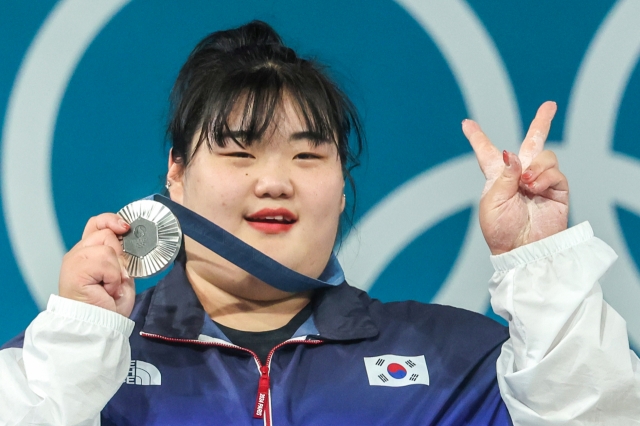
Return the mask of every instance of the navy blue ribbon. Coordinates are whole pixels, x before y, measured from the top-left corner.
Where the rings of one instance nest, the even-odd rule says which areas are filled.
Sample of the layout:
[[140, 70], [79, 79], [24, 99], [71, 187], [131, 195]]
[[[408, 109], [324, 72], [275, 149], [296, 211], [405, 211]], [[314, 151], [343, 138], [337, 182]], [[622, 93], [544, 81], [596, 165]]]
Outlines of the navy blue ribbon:
[[285, 266], [249, 245], [205, 218], [160, 194], [155, 194], [145, 198], [159, 202], [169, 208], [177, 218], [184, 234], [271, 286], [287, 292], [298, 292], [339, 285], [345, 281], [344, 273], [335, 255], [332, 253], [327, 265], [318, 280], [299, 273]]

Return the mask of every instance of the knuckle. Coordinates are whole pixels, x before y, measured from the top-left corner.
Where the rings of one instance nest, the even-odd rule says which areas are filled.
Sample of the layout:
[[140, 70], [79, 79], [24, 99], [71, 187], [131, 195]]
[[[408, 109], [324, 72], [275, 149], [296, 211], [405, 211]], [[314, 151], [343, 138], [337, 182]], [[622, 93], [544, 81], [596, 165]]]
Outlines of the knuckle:
[[112, 247], [107, 245], [103, 245], [102, 247], [105, 254], [106, 255], [110, 257], [112, 257], [116, 255], [115, 251]]
[[112, 238], [117, 238], [115, 234], [112, 230], [108, 228], [104, 228], [99, 231], [101, 236], [105, 238], [105, 240]]
[[555, 152], [551, 150], [544, 150], [540, 155], [542, 159], [546, 160], [548, 162], [552, 162], [556, 160], [557, 160], [557, 158]]
[[108, 246], [104, 245], [100, 246], [96, 246], [95, 248], [97, 257], [101, 260], [107, 260], [111, 261], [116, 255], [114, 249]]
[[101, 229], [105, 227], [109, 221], [109, 217], [107, 214], [103, 213], [97, 216], [99, 228]]
[[97, 221], [97, 222], [100, 229], [102, 229], [107, 226], [113, 222], [114, 222], [116, 215], [113, 213], [103, 213], [95, 217]]
[[89, 230], [92, 227], [94, 227], [97, 220], [97, 216], [93, 216], [88, 219], [86, 224], [85, 227], [85, 231]]
[[75, 257], [74, 254], [76, 254], [71, 252], [73, 251], [69, 251], [63, 255], [62, 262], [64, 264], [68, 263]]
[[107, 258], [100, 260], [100, 265], [103, 270], [106, 271], [111, 271], [111, 270], [113, 267], [113, 263]]

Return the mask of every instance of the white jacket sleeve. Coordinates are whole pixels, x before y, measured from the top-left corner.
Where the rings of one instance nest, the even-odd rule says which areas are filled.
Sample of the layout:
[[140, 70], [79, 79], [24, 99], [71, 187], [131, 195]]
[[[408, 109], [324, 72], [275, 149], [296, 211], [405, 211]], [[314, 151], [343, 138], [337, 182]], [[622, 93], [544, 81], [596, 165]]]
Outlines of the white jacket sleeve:
[[498, 381], [502, 396], [516, 425], [640, 425], [640, 376], [637, 357], [629, 348], [625, 321], [604, 301], [598, 281], [617, 257], [611, 248], [594, 236], [591, 228], [587, 222], [540, 241], [491, 258], [495, 269], [490, 285], [493, 310], [509, 322], [510, 339], [504, 344], [497, 365]]
[[122, 384], [127, 374], [130, 361], [130, 349], [128, 339], [133, 329], [134, 322], [119, 314], [97, 307], [52, 295], [46, 310], [39, 314], [26, 330], [23, 349], [11, 348], [0, 351], [0, 425], [100, 425], [100, 412]]

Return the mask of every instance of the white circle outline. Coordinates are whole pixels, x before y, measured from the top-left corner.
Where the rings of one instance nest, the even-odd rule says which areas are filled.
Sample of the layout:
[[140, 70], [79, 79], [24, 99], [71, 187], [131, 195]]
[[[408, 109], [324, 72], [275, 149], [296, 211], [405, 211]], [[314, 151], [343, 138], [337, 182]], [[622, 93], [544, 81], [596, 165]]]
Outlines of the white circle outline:
[[[415, 238], [443, 219], [466, 207], [477, 205], [482, 189], [474, 184], [485, 182], [474, 157], [471, 153], [426, 170], [394, 190], [368, 211], [341, 247], [339, 258], [350, 283], [367, 291], [390, 262]], [[482, 123], [484, 131], [491, 136], [495, 144], [518, 153], [518, 144], [523, 134], [514, 90], [502, 59], [488, 32], [473, 10], [463, 0], [452, 0], [445, 2], [427, 2], [419, 0], [395, 0], [405, 8], [432, 38], [448, 64], [460, 89], [471, 118]], [[433, 299], [434, 303], [452, 305], [482, 313], [488, 309], [489, 295], [486, 285], [478, 285], [478, 277], [490, 277], [493, 271], [487, 259], [489, 254], [474, 209], [462, 247], [449, 275]], [[438, 200], [446, 199], [446, 205]]]
[[2, 173], [2, 201], [7, 230], [16, 260], [28, 288], [38, 306], [45, 307], [50, 294], [57, 293], [58, 283], [57, 274], [66, 250], [56, 217], [51, 184], [51, 152], [58, 111], [69, 81], [86, 50], [96, 36], [118, 11], [131, 0], [105, 0], [88, 2], [84, 0], [63, 0], [56, 5], [45, 20], [28, 49], [16, 77], [8, 103], [3, 132]]

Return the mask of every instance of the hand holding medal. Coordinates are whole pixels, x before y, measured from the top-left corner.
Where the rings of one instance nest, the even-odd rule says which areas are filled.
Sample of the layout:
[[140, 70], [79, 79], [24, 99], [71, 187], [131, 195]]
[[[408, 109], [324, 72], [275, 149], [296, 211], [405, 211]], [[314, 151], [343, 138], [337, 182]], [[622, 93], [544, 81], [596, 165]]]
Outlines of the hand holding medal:
[[61, 269], [59, 285], [61, 296], [80, 301], [114, 311], [126, 316], [130, 315], [135, 299], [135, 289], [133, 277], [146, 277], [162, 271], [174, 261], [179, 251], [182, 240], [182, 231], [176, 218], [166, 206], [151, 200], [140, 200], [129, 204], [120, 210], [118, 214], [106, 213], [90, 219], [85, 228], [82, 240], [65, 255]]
[[119, 236], [128, 233], [131, 227], [118, 215], [111, 213], [104, 213], [90, 219], [85, 227], [82, 238], [63, 258], [59, 280], [59, 292], [60, 296], [97, 306], [119, 313], [125, 316], [129, 316], [132, 310], [135, 299], [135, 288], [134, 281], [128, 273], [125, 267], [124, 254]]

